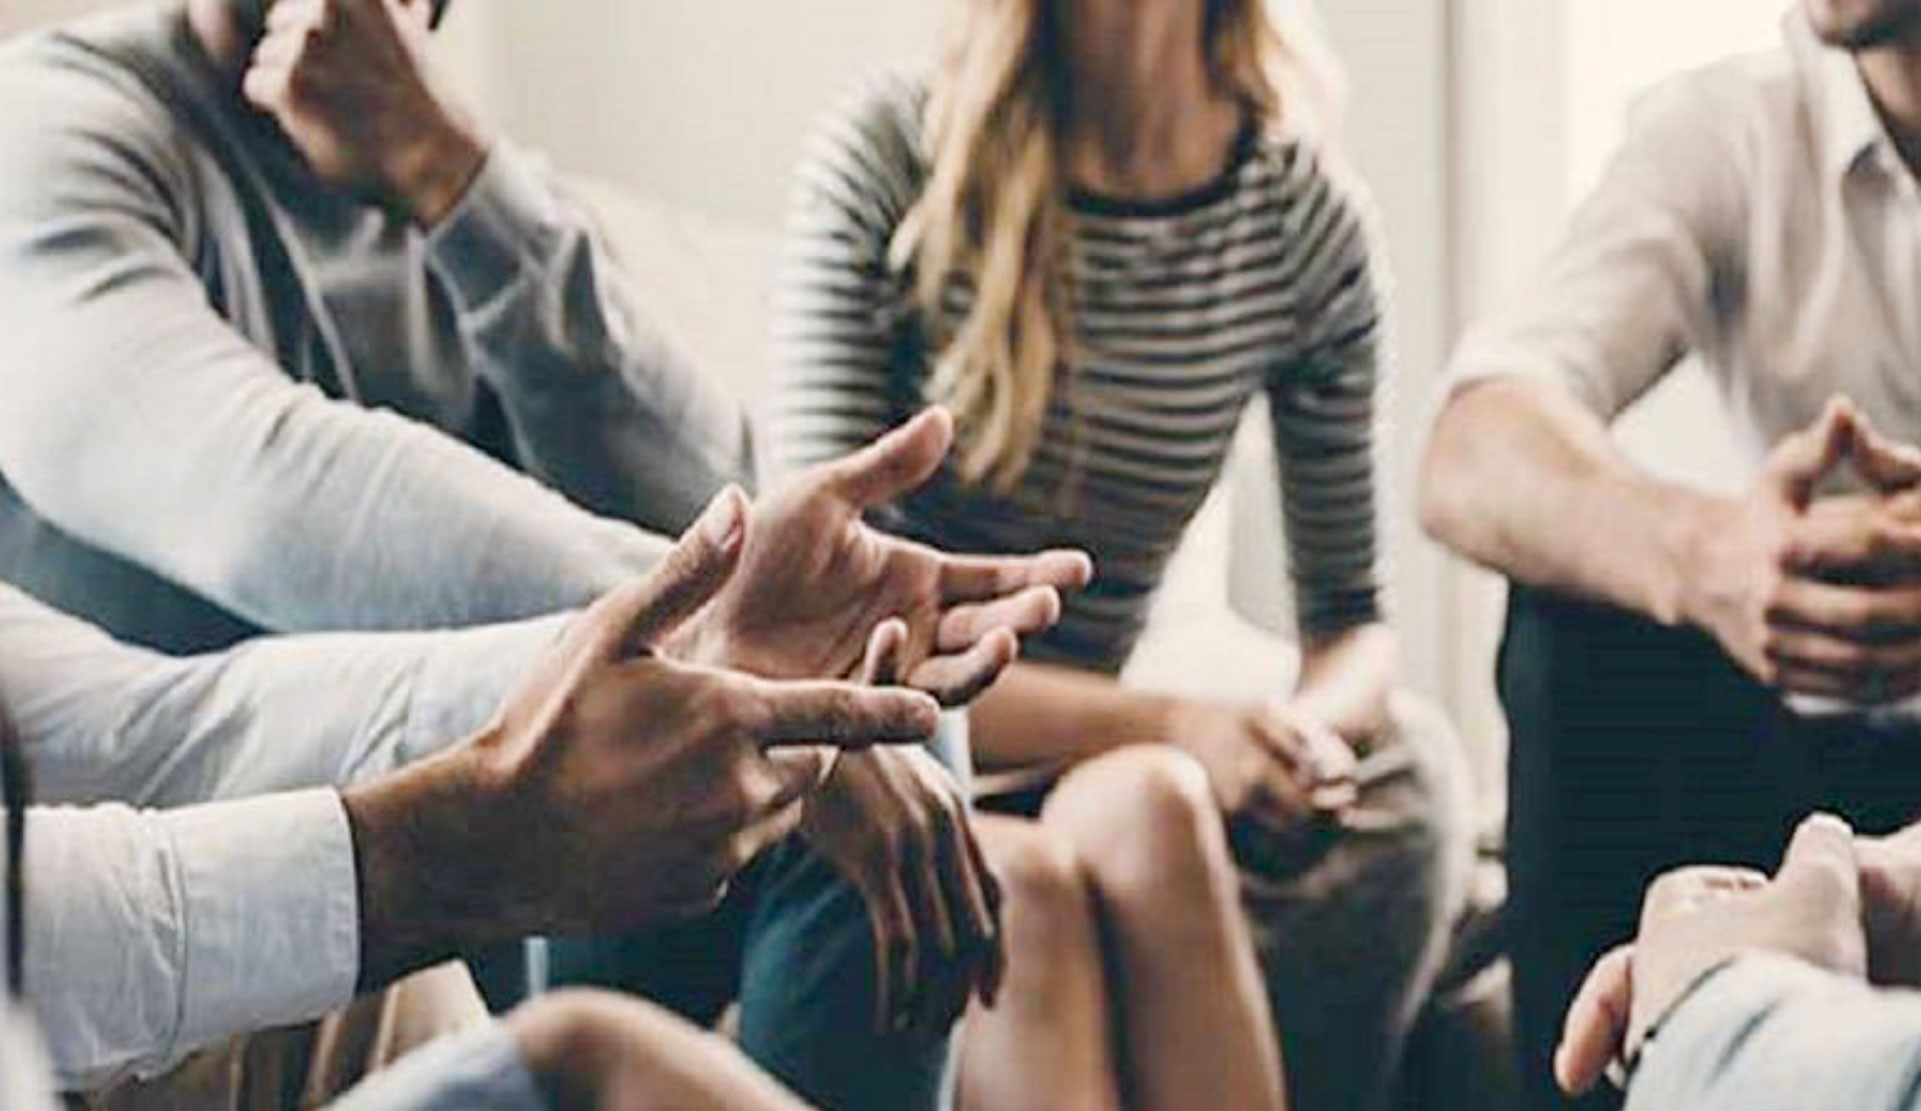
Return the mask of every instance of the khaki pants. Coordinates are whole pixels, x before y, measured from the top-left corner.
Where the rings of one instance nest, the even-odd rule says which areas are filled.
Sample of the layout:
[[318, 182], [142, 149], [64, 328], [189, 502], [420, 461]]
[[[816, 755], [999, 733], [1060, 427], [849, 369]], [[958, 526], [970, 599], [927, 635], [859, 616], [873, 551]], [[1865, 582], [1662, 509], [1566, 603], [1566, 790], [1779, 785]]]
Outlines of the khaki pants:
[[361, 996], [345, 1008], [317, 1022], [237, 1037], [192, 1055], [169, 1074], [147, 1081], [134, 1081], [76, 1100], [74, 1105], [87, 1111], [290, 1111], [323, 1106], [369, 1075], [427, 1042], [485, 1020], [486, 1011], [464, 965], [453, 962], [422, 971], [382, 991]]

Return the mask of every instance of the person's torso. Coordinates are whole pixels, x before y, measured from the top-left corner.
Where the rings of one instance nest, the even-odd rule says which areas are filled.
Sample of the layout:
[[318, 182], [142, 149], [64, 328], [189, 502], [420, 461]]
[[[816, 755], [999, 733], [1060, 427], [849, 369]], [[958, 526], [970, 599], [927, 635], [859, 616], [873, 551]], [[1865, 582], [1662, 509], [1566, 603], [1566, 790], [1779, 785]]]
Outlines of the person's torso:
[[[202, 286], [210, 308], [287, 375], [340, 400], [388, 409], [437, 427], [506, 459], [510, 440], [492, 396], [468, 367], [450, 298], [427, 266], [424, 236], [396, 216], [315, 181], [269, 120], [247, 111], [194, 46], [179, 10], [134, 10], [43, 37], [27, 54], [10, 62], [58, 69], [62, 81], [88, 80], [164, 115], [174, 129], [178, 164], [156, 175], [179, 217], [178, 251]], [[124, 637], [178, 652], [216, 648], [258, 631], [246, 621], [135, 564], [84, 544], [43, 520], [0, 480], [0, 573], [53, 604], [93, 620]]]
[[1788, 50], [1768, 60], [1728, 64], [1749, 68], [1738, 77], [1755, 85], [1746, 118], [1729, 122], [1743, 129], [1738, 147], [1748, 200], [1731, 243], [1714, 245], [1715, 293], [1695, 322], [1694, 344], [1727, 404], [1741, 451], [1755, 466], [1778, 440], [1813, 421], [1832, 395], [1848, 395], [1892, 436], [1921, 444], [1921, 188], [1894, 154], [1848, 54], [1815, 45], [1803, 26], [1790, 22]]
[[[1114, 673], [1123, 666], [1145, 625], [1154, 593], [1185, 530], [1219, 477], [1246, 407], [1270, 383], [1307, 370], [1302, 299], [1316, 268], [1311, 229], [1325, 227], [1327, 192], [1315, 187], [1321, 170], [1305, 145], [1249, 130], [1219, 178], [1183, 196], [1138, 203], [1076, 194], [1071, 198], [1067, 282], [1072, 333], [1031, 462], [1021, 480], [1005, 492], [959, 481], [949, 469], [901, 506], [910, 535], [955, 551], [1028, 551], [1055, 546], [1076, 546], [1093, 554], [1099, 572], [1090, 588], [1066, 599], [1061, 623], [1023, 648], [1027, 657]], [[894, 392], [907, 405], [919, 404], [933, 363], [927, 324], [911, 306], [904, 279], [892, 315], [902, 322]], [[951, 335], [972, 304], [968, 290], [956, 287], [948, 293], [944, 334]]]

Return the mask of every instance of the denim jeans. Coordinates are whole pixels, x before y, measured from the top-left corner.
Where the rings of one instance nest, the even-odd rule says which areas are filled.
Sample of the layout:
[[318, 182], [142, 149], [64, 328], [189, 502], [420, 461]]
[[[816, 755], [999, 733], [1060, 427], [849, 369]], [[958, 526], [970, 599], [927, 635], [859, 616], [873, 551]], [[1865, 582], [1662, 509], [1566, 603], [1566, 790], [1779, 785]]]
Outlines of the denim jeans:
[[[548, 940], [550, 981], [556, 985], [594, 985], [636, 992], [701, 1024], [712, 1024], [731, 1001], [739, 1003], [739, 1040], [754, 1061], [814, 1105], [838, 1111], [927, 1111], [951, 1105], [951, 1035], [936, 1039], [879, 1034], [874, 1027], [875, 949], [861, 894], [796, 835], [763, 854], [737, 879], [723, 905], [707, 917], [640, 935]], [[930, 749], [966, 786], [970, 768], [964, 716], [950, 713]]]

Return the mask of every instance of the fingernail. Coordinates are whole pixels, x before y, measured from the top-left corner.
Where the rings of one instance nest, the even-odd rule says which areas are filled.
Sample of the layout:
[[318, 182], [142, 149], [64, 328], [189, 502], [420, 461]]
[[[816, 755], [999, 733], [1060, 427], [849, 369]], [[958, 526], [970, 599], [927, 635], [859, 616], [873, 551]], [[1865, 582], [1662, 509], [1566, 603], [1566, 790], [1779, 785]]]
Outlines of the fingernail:
[[737, 485], [729, 484], [714, 500], [700, 522], [701, 535], [712, 545], [723, 552], [730, 552], [737, 547], [744, 532], [743, 493]]

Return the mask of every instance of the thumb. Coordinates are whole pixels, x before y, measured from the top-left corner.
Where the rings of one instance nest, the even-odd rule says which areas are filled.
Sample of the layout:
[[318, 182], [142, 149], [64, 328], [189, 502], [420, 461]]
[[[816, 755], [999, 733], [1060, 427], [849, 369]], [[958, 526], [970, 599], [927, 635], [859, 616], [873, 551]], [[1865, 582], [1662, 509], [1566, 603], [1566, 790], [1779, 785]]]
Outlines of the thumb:
[[1853, 831], [1845, 821], [1831, 814], [1817, 813], [1804, 820], [1794, 834], [1775, 879], [1776, 887], [1805, 893], [1809, 898], [1819, 899], [1823, 905], [1846, 909], [1851, 919], [1858, 916], [1859, 876]]
[[590, 611], [602, 654], [618, 659], [644, 651], [678, 627], [720, 591], [737, 566], [746, 532], [748, 508], [745, 493], [731, 483], [717, 496], [647, 576], [606, 596]]
[[916, 489], [934, 474], [952, 446], [954, 434], [953, 417], [942, 407], [929, 408], [866, 447], [825, 466], [827, 479], [844, 497], [861, 509], [882, 505]]
[[1763, 480], [1779, 496], [1797, 510], [1806, 508], [1820, 479], [1835, 467], [1847, 452], [1854, 437], [1855, 423], [1852, 406], [1843, 399], [1837, 398], [1830, 401], [1815, 422], [1787, 437], [1776, 446], [1764, 467]]

